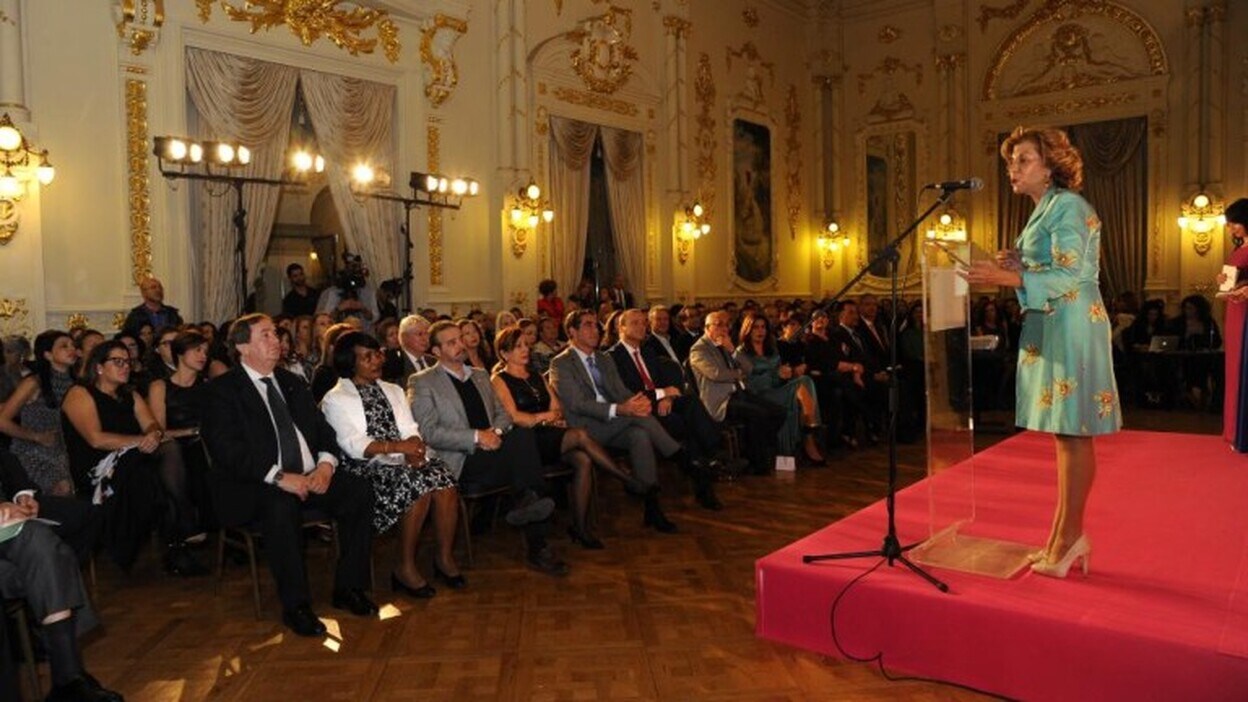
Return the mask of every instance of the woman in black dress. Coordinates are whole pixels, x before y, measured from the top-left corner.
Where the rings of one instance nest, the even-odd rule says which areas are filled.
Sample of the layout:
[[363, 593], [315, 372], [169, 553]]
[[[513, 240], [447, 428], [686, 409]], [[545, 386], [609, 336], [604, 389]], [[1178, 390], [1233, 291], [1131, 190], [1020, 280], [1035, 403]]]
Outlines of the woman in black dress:
[[78, 496], [103, 507], [102, 540], [116, 563], [125, 571], [134, 564], [138, 550], [160, 513], [162, 498], [152, 456], [164, 438], [164, 433], [141, 395], [129, 384], [132, 358], [123, 341], [115, 340], [99, 344], [88, 359], [83, 382], [67, 391], [62, 406], [64, 435], [70, 459], [70, 467]]
[[492, 383], [500, 400], [517, 425], [534, 429], [543, 465], [552, 465], [565, 462], [574, 468], [574, 486], [573, 525], [569, 529], [569, 536], [586, 549], [602, 549], [604, 544], [588, 530], [587, 516], [591, 486], [591, 468], [595, 466], [624, 482], [630, 493], [642, 495], [652, 488], [641, 483], [615, 462], [602, 446], [592, 439], [584, 428], [567, 428], [558, 399], [550, 390], [544, 378], [529, 372], [530, 350], [520, 326], [512, 326], [498, 332], [495, 344], [501, 367], [492, 377]]

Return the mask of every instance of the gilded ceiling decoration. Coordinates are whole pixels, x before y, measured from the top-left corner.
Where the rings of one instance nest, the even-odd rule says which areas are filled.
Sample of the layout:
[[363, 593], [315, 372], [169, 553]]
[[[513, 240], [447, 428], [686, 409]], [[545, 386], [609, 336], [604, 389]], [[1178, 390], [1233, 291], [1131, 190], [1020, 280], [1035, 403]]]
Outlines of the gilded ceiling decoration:
[[980, 6], [977, 21], [980, 27], [981, 31], [985, 31], [989, 22], [995, 19], [1012, 19], [1017, 17], [1028, 4], [1031, 0], [1015, 0], [1008, 5], [996, 7], [984, 5]]
[[[372, 54], [379, 44], [389, 63], [398, 63], [401, 46], [398, 40], [398, 28], [386, 11], [369, 8], [338, 0], [196, 0], [201, 21], [207, 22], [214, 4], [218, 3], [230, 20], [250, 23], [252, 34], [284, 25], [308, 47], [323, 36], [352, 55]], [[366, 37], [365, 32], [376, 30], [376, 37]]]
[[1050, 0], [1003, 42], [985, 77], [983, 96], [993, 99], [1057, 92], [1092, 86], [1111, 85], [1125, 80], [1168, 74], [1168, 62], [1160, 39], [1148, 23], [1132, 10], [1104, 0]]
[[67, 330], [72, 331], [79, 329], [87, 329], [90, 325], [90, 321], [88, 315], [81, 313], [75, 313], [73, 314], [67, 315], [66, 326]]
[[423, 23], [420, 47], [420, 58], [425, 67], [425, 94], [434, 107], [438, 107], [452, 94], [458, 83], [458, 70], [453, 53], [455, 43], [468, 29], [467, 21], [461, 19], [439, 14]]
[[572, 68], [582, 79], [588, 88], [594, 92], [610, 94], [625, 85], [632, 73], [632, 63], [640, 58], [636, 49], [629, 44], [632, 26], [632, 11], [611, 5], [605, 14], [580, 21], [576, 28], [565, 35], [566, 40], [576, 45], [570, 56]]

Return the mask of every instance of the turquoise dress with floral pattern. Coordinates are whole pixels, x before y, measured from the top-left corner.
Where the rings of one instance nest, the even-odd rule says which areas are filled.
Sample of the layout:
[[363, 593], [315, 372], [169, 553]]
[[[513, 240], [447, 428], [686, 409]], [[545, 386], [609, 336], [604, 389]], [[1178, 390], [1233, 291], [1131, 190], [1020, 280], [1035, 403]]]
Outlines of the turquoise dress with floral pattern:
[[1016, 425], [1024, 428], [1063, 435], [1088, 436], [1112, 433], [1121, 429], [1121, 412], [1112, 363], [1111, 326], [1099, 289], [1100, 221], [1091, 205], [1074, 191], [1054, 187], [1045, 192], [1016, 242], [1023, 263], [1022, 286], [1015, 291], [1025, 314], [1020, 340], [1017, 379]]

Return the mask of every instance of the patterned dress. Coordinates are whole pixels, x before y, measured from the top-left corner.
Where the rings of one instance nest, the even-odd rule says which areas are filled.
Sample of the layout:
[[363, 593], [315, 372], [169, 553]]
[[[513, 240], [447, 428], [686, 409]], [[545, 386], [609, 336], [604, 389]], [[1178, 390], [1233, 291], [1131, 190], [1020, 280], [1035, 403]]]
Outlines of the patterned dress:
[[1021, 331], [1017, 377], [1016, 425], [1024, 428], [1063, 435], [1090, 436], [1117, 432], [1121, 427], [1121, 414], [1111, 355], [1111, 326], [1098, 286], [1101, 224], [1092, 206], [1075, 192], [1052, 187], [1040, 200], [1016, 243], [1024, 268], [1017, 296], [1026, 313]]
[[[375, 460], [344, 457], [340, 465], [350, 473], [368, 479], [372, 485], [376, 497], [373, 524], [376, 533], [382, 533], [390, 529], [406, 514], [412, 503], [428, 492], [455, 487], [453, 478], [440, 459], [430, 459], [422, 466], [414, 468], [405, 464], [386, 464]], [[376, 384], [356, 385], [363, 403], [367, 434], [375, 440], [385, 442], [402, 440], [391, 406], [382, 389]]]
[[25, 404], [20, 411], [20, 423], [23, 428], [37, 432], [52, 431], [56, 434], [54, 444], [50, 446], [22, 439], [13, 439], [10, 450], [18, 458], [30, 479], [45, 493], [51, 494], [53, 486], [59, 482], [71, 480], [69, 458], [61, 430], [60, 405], [65, 395], [73, 384], [72, 378], [67, 374], [54, 371], [50, 374], [54, 401], [50, 407], [41, 393], [32, 401]]
[[808, 376], [800, 376], [786, 380], [780, 377], [779, 368], [782, 362], [780, 355], [753, 356], [745, 352], [743, 347], [738, 347], [733, 357], [746, 371], [746, 388], [764, 398], [787, 409], [785, 421], [777, 436], [779, 453], [783, 455], [794, 455], [802, 442], [801, 409], [797, 396], [798, 388], [804, 384], [817, 405], [817, 393], [813, 380]]

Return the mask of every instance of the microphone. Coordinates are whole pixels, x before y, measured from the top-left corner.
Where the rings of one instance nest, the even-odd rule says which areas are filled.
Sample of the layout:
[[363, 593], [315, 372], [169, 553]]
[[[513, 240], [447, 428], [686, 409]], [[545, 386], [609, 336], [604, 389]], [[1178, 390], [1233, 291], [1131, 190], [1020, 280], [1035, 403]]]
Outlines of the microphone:
[[977, 191], [983, 189], [984, 185], [983, 180], [977, 177], [973, 177], [965, 180], [950, 181], [931, 183], [924, 186], [924, 189], [937, 189], [945, 191], [968, 190]]

